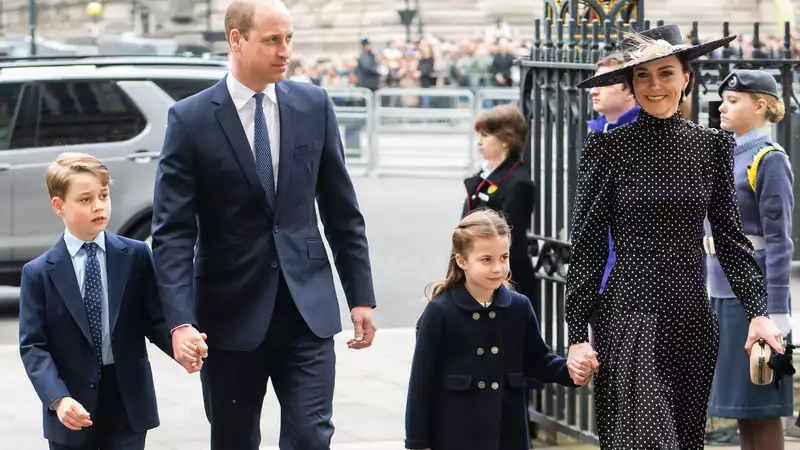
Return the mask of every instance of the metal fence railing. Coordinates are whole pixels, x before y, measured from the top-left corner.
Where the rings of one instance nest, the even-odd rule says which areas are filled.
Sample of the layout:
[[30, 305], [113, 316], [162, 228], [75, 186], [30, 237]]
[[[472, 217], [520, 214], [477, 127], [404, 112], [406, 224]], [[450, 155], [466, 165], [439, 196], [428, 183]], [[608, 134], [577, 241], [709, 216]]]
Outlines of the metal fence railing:
[[483, 111], [496, 105], [519, 101], [519, 90], [515, 88], [491, 88], [475, 90], [448, 88], [415, 89], [397, 88], [380, 89], [374, 92], [361, 88], [347, 89], [329, 89], [328, 93], [334, 105], [348, 167], [352, 175], [462, 177], [473, 172], [479, 164], [473, 126], [476, 117]]

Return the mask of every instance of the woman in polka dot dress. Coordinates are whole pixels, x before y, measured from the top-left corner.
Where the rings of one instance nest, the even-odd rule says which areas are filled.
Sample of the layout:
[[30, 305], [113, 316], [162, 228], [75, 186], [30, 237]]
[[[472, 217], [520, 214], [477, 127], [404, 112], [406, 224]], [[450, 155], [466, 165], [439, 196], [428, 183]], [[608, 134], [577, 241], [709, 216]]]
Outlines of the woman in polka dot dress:
[[[627, 37], [621, 45], [626, 63], [619, 68], [584, 80], [578, 87], [605, 86], [628, 80], [642, 109], [637, 121], [608, 133], [593, 133], [588, 136], [580, 161], [578, 187], [572, 227], [573, 254], [568, 275], [566, 308], [571, 360], [581, 360], [593, 350], [588, 338], [588, 323], [593, 318], [593, 347], [599, 354], [599, 371], [595, 379], [595, 399], [601, 449], [697, 450], [703, 449], [707, 405], [719, 344], [717, 318], [710, 306], [703, 273], [703, 221], [707, 214], [711, 224], [718, 258], [750, 321], [750, 341], [741, 343], [743, 352], [760, 336], [778, 351], [783, 352], [779, 331], [766, 316], [766, 289], [749, 240], [743, 234], [733, 186], [732, 155], [734, 140], [729, 134], [690, 123], [681, 117], [679, 106], [689, 92], [692, 79], [689, 62], [731, 41], [735, 36], [695, 46], [684, 45], [679, 27], [670, 24]], [[607, 230], [610, 224], [617, 257], [604, 294], [597, 295], [608, 255]]]

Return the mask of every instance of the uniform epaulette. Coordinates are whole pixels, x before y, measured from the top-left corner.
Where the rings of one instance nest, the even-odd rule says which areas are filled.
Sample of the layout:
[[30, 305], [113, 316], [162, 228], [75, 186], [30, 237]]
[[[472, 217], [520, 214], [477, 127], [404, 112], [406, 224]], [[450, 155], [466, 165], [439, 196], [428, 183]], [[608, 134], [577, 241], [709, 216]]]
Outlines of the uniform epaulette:
[[775, 143], [767, 142], [768, 145], [762, 148], [758, 151], [754, 153], [753, 159], [747, 167], [747, 172], [749, 184], [752, 189], [755, 193], [758, 168], [761, 160], [769, 153], [775, 151], [781, 153], [785, 158], [789, 165], [789, 157], [785, 150], [779, 145]]

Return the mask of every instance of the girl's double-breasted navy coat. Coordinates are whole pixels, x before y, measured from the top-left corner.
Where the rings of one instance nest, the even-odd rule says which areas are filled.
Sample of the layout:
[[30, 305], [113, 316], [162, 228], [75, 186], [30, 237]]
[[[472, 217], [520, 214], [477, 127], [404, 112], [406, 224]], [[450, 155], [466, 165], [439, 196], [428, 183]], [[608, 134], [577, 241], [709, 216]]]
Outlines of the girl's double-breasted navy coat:
[[502, 287], [497, 290], [490, 306], [485, 306], [474, 299], [461, 282], [451, 287], [428, 303], [418, 323], [417, 341], [412, 364], [406, 411], [406, 449], [458, 450], [526, 450], [530, 448], [526, 399], [526, 378], [535, 378], [543, 382], [554, 382], [573, 387], [564, 358], [553, 353], [542, 339], [536, 316], [529, 301], [525, 296]]

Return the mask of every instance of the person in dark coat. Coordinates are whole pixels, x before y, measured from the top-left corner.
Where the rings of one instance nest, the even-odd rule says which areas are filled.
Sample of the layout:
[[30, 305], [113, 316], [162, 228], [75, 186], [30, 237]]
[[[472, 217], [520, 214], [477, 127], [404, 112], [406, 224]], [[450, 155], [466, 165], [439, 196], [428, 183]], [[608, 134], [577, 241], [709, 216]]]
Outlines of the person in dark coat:
[[508, 288], [510, 236], [509, 226], [499, 214], [489, 208], [468, 214], [452, 234], [452, 250], [446, 278], [432, 286], [431, 298], [420, 319], [407, 396], [405, 448], [411, 449], [456, 450], [529, 450], [530, 444], [526, 403], [526, 377], [573, 387], [586, 384], [596, 360], [595, 352], [587, 353], [584, 359], [568, 368], [564, 358], [553, 353], [543, 341], [532, 306], [526, 297]]
[[530, 167], [521, 160], [529, 128], [528, 123], [518, 108], [513, 103], [495, 107], [480, 114], [476, 119], [474, 127], [478, 135], [478, 145], [484, 162], [479, 172], [464, 180], [467, 197], [462, 208], [462, 218], [472, 211], [487, 207], [503, 214], [511, 227], [511, 243], [510, 266], [512, 281], [519, 291], [535, 303], [534, 270], [528, 251], [527, 231], [530, 227], [535, 202], [534, 189]]
[[[755, 250], [754, 256], [762, 271], [767, 288], [767, 312], [784, 337], [788, 337], [792, 327], [790, 312], [790, 285], [792, 257], [794, 248], [792, 239], [793, 175], [786, 152], [766, 136], [762, 130], [766, 122], [775, 123], [782, 121], [786, 108], [779, 96], [777, 83], [771, 73], [755, 70], [734, 70], [722, 81], [718, 91], [723, 101], [720, 107], [721, 128], [734, 133], [736, 144], [733, 152], [734, 182], [743, 231]], [[719, 319], [720, 346], [708, 409], [709, 416], [737, 419], [741, 448], [781, 450], [784, 442], [782, 417], [791, 417], [793, 413], [793, 382], [787, 378], [775, 385], [758, 386], [750, 381], [750, 360], [740, 343], [747, 338], [749, 324], [746, 313], [717, 257], [710, 226], [707, 220], [705, 244], [710, 302]]]
[[381, 75], [376, 56], [373, 50], [371, 41], [367, 38], [361, 39], [362, 52], [359, 56], [357, 62], [358, 87], [369, 89], [373, 92], [380, 88], [380, 79]]

